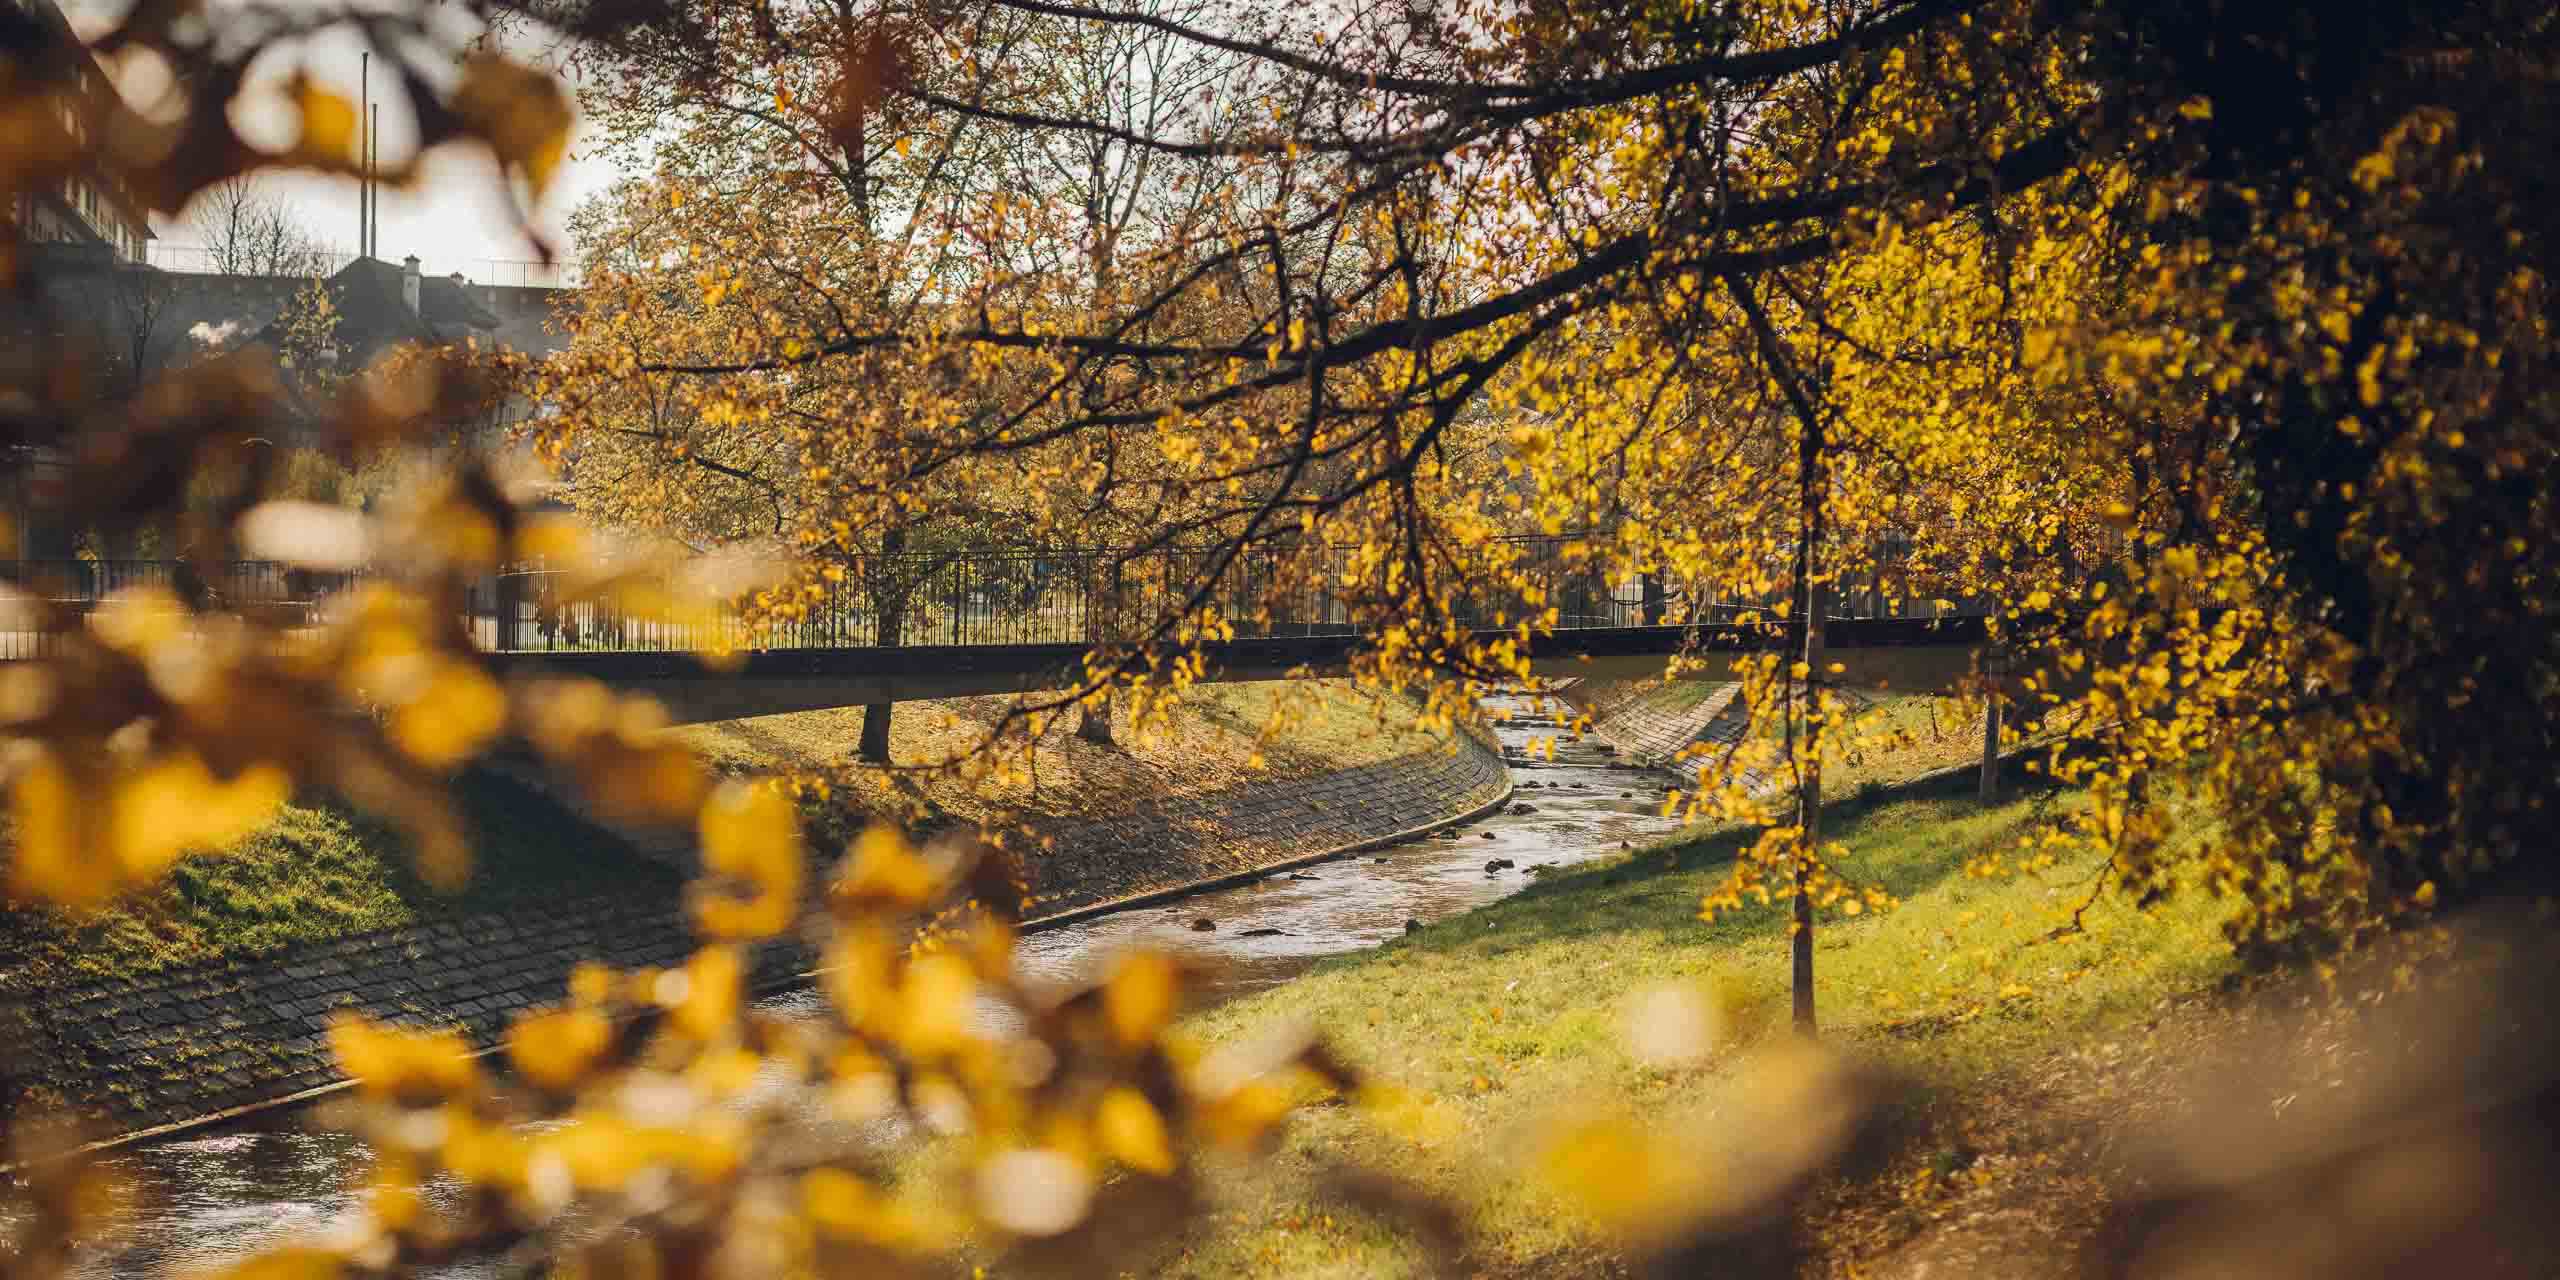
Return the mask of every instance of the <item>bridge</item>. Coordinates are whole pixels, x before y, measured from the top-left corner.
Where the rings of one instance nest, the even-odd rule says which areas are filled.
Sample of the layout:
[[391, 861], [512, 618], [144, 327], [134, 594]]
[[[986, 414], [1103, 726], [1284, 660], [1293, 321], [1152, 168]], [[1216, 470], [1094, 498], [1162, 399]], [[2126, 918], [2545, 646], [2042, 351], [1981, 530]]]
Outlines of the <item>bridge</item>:
[[[471, 593], [469, 629], [504, 674], [584, 676], [658, 697], [678, 724], [897, 701], [1021, 693], [1072, 687], [1091, 648], [1115, 640], [1114, 624], [1184, 600], [1214, 565], [1207, 551], [959, 550], [855, 557], [844, 566], [850, 585], [805, 619], [753, 628], [735, 617], [682, 623], [628, 613], [596, 600], [567, 598], [562, 574], [535, 568], [496, 575]], [[1704, 660], [1702, 678], [1723, 678], [1737, 661], [1786, 647], [1784, 628], [1734, 621], [1765, 603], [1685, 599], [1678, 585], [1648, 579], [1613, 582], [1578, 562], [1568, 538], [1517, 538], [1509, 543], [1555, 620], [1524, 647], [1535, 675], [1638, 678], [1659, 673], [1670, 654], [1689, 652]], [[1249, 552], [1227, 567], [1208, 601], [1236, 626], [1235, 638], [1202, 646], [1207, 681], [1244, 681], [1343, 673], [1364, 641], [1331, 571], [1286, 575], [1278, 553]], [[1929, 617], [1900, 616], [1881, 590], [1836, 592], [1826, 618], [1825, 679], [1848, 686], [1943, 691], [1971, 675], [1988, 627], [1979, 609]], [[77, 611], [124, 588], [151, 583], [210, 594], [229, 606], [313, 619], [362, 573], [300, 571], [274, 562], [233, 562], [208, 581], [174, 561], [93, 560], [13, 563], [11, 579]], [[48, 636], [0, 630], [0, 660], [42, 657]], [[1518, 606], [1482, 617], [1481, 639], [1517, 638]], [[696, 655], [714, 647], [733, 651], [732, 661], [710, 667]]]

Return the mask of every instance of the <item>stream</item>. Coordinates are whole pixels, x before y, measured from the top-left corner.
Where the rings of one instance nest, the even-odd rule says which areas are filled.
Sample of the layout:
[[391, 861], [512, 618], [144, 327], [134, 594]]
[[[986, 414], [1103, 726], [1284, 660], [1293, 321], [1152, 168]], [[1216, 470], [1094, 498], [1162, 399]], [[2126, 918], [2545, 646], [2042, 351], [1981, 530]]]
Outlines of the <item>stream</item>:
[[[1119, 913], [1024, 936], [1016, 953], [1026, 979], [1064, 985], [1091, 974], [1116, 951], [1144, 948], [1184, 954], [1208, 968], [1201, 1000], [1215, 1002], [1285, 983], [1321, 958], [1375, 947], [1405, 933], [1409, 919], [1429, 923], [1519, 892], [1536, 879], [1531, 867], [1580, 863], [1668, 833], [1675, 825], [1657, 816], [1662, 785], [1657, 776], [1613, 767], [1610, 757], [1592, 745], [1558, 742], [1553, 761], [1525, 758], [1526, 744], [1555, 730], [1544, 721], [1507, 724], [1498, 729], [1517, 789], [1505, 810], [1443, 834], [1166, 904]], [[81, 1274], [100, 1277], [194, 1272], [219, 1266], [295, 1233], [323, 1229], [352, 1210], [350, 1187], [369, 1164], [365, 1146], [351, 1135], [307, 1130], [288, 1118], [272, 1126], [167, 1140], [111, 1157], [138, 1184], [149, 1213], [88, 1261]], [[762, 1007], [778, 1012], [816, 1011], [823, 997], [806, 988], [769, 998]], [[1525, 713], [1525, 702], [1494, 698], [1488, 706]], [[1515, 867], [1489, 874], [1485, 864], [1502, 858]], [[483, 1273], [455, 1267], [456, 1280]]]

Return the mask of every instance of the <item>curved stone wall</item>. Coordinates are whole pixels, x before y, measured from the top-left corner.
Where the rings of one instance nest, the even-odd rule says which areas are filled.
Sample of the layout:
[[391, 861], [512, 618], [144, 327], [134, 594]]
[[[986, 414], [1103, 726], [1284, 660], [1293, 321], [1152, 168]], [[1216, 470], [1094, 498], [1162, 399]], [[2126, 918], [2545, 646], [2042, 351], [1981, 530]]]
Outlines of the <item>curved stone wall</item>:
[[[655, 863], [625, 891], [336, 939], [248, 959], [174, 969], [131, 981], [98, 981], [27, 994], [0, 1005], [0, 1060], [14, 1105], [82, 1114], [119, 1144], [202, 1127], [300, 1102], [342, 1086], [324, 1044], [327, 1019], [339, 1008], [411, 1024], [459, 1025], [482, 1045], [492, 1044], [515, 1011], [561, 1000], [571, 967], [584, 958], [631, 969], [679, 962], [694, 945], [682, 911], [681, 878]], [[1455, 752], [1431, 751], [1318, 776], [1258, 782], [1204, 795], [1171, 798], [1138, 811], [1068, 822], [1049, 830], [1056, 844], [1029, 865], [1040, 917], [1030, 928], [1217, 886], [1276, 868], [1366, 848], [1482, 812], [1508, 798], [1509, 776], [1496, 751], [1470, 736]], [[767, 991], [796, 983], [815, 959], [804, 944], [769, 945], [758, 954], [753, 980]], [[641, 853], [599, 828], [594, 838], [625, 858]]]

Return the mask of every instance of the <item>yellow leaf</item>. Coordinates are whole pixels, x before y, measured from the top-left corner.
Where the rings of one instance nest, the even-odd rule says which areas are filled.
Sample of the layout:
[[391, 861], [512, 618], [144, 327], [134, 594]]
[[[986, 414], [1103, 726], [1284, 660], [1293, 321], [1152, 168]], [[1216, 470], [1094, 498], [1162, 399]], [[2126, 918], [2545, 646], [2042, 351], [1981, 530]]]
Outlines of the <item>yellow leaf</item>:
[[1178, 1004], [1178, 975], [1172, 960], [1158, 953], [1139, 952], [1124, 956], [1103, 992], [1103, 1008], [1109, 1025], [1123, 1047], [1134, 1049], [1151, 1042], [1171, 1021]]
[[969, 1046], [976, 1037], [975, 1010], [978, 982], [966, 959], [957, 956], [940, 953], [923, 956], [910, 967], [902, 993], [899, 1028], [904, 1046], [912, 1056], [926, 1057], [956, 1052]]
[[476, 1076], [469, 1045], [457, 1031], [418, 1031], [377, 1023], [356, 1014], [342, 1013], [332, 1018], [327, 1035], [333, 1054], [341, 1069], [365, 1092], [374, 1096], [441, 1099], [467, 1090]]
[[1170, 1174], [1175, 1168], [1175, 1158], [1165, 1124], [1154, 1106], [1137, 1090], [1123, 1086], [1109, 1090], [1097, 1106], [1094, 1122], [1095, 1134], [1105, 1152], [1131, 1168], [1159, 1176]]
[[454, 113], [487, 142], [503, 167], [524, 177], [532, 197], [540, 199], [563, 156], [574, 122], [574, 111], [560, 83], [550, 75], [485, 52], [469, 59], [450, 103]]
[[149, 883], [189, 851], [220, 849], [248, 836], [268, 821], [290, 797], [291, 779], [274, 765], [252, 766], [228, 782], [215, 779], [202, 760], [191, 752], [166, 756], [127, 774], [116, 783], [109, 813], [110, 848], [127, 884]]
[[334, 1280], [344, 1272], [344, 1265], [336, 1255], [319, 1249], [307, 1248], [287, 1248], [264, 1253], [219, 1273], [219, 1280]]
[[885, 825], [873, 825], [857, 838], [849, 857], [849, 866], [834, 890], [835, 897], [851, 906], [884, 905], [911, 910], [928, 904], [939, 891], [941, 881], [933, 866], [918, 854], [900, 831]]
[[710, 871], [742, 881], [750, 890], [743, 898], [718, 892], [696, 901], [696, 914], [706, 933], [725, 939], [767, 938], [788, 928], [799, 907], [805, 875], [805, 855], [797, 815], [791, 800], [774, 786], [733, 780], [722, 784], [705, 804], [699, 816], [703, 863]]
[[1573, 1127], [1545, 1146], [1537, 1167], [1543, 1181], [1560, 1192], [1608, 1230], [1632, 1234], [1653, 1228], [1698, 1202], [1706, 1185], [1697, 1165], [1651, 1135], [1621, 1121], [1600, 1121]]
[[472, 664], [452, 657], [433, 660], [422, 680], [392, 713], [389, 734], [404, 753], [429, 768], [448, 769], [475, 755], [505, 728], [508, 710], [505, 693], [492, 678]]
[[740, 1011], [744, 969], [739, 953], [729, 946], [707, 946], [696, 952], [683, 969], [682, 997], [673, 1010], [670, 1021], [676, 1029], [698, 1041], [709, 1042], [721, 1039], [735, 1026]]
[[529, 1014], [518, 1019], [509, 1029], [507, 1039], [509, 1058], [519, 1073], [540, 1087], [565, 1092], [580, 1085], [612, 1044], [612, 1025], [607, 1018], [591, 1009], [569, 1008]]
[[1268, 1080], [1249, 1080], [1212, 1101], [1201, 1113], [1201, 1125], [1212, 1141], [1231, 1150], [1245, 1150], [1262, 1142], [1291, 1108], [1290, 1094], [1281, 1084]]
[[822, 1230], [849, 1237], [869, 1238], [878, 1213], [880, 1198], [877, 1192], [857, 1175], [841, 1169], [823, 1167], [810, 1170], [801, 1177], [802, 1206], [810, 1220]]
[[2029, 331], [2024, 338], [2022, 346], [2022, 360], [2029, 369], [2039, 369], [2048, 363], [2056, 348], [2056, 336], [2054, 330], [2038, 328]]
[[311, 162], [333, 166], [353, 166], [359, 127], [357, 107], [348, 99], [303, 80], [296, 87], [296, 99], [302, 121], [298, 150], [302, 157]]
[[10, 861], [10, 896], [75, 908], [95, 907], [111, 897], [119, 885], [111, 868], [96, 864], [88, 856], [93, 839], [92, 820], [104, 806], [94, 797], [84, 795], [71, 773], [49, 754], [43, 754], [22, 769], [12, 789], [11, 802], [16, 850]]

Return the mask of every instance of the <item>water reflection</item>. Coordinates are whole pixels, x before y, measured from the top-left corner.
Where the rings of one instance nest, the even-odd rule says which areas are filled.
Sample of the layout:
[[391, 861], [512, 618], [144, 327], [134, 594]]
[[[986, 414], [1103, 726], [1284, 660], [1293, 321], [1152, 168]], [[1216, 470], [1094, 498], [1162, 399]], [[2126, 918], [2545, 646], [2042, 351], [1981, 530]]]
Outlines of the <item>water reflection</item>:
[[[1578, 864], [1664, 833], [1673, 825], [1658, 816], [1660, 783], [1618, 767], [1591, 746], [1559, 743], [1553, 760], [1523, 758], [1529, 743], [1554, 729], [1516, 722], [1500, 731], [1518, 789], [1509, 808], [1463, 829], [1165, 906], [1111, 916], [1025, 937], [1019, 952], [1026, 978], [1066, 985], [1090, 974], [1113, 953], [1139, 946], [1182, 953], [1207, 967], [1209, 1000], [1226, 999], [1287, 981], [1321, 958], [1372, 947], [1405, 933], [1408, 919], [1431, 922], [1517, 892], [1533, 881], [1538, 867]], [[287, 1122], [277, 1127], [174, 1140], [116, 1157], [156, 1209], [92, 1262], [86, 1274], [104, 1277], [216, 1268], [287, 1236], [325, 1228], [354, 1206], [347, 1188], [368, 1166], [364, 1146], [347, 1135], [303, 1131]], [[776, 1012], [817, 1011], [819, 996], [803, 990], [774, 998], [764, 1006]], [[459, 1266], [444, 1273], [461, 1280], [485, 1273]], [[1489, 873], [1488, 862], [1513, 864]]]

